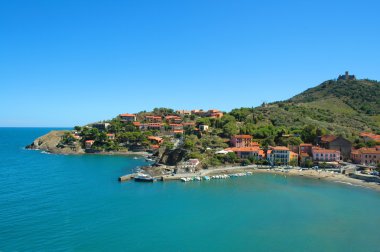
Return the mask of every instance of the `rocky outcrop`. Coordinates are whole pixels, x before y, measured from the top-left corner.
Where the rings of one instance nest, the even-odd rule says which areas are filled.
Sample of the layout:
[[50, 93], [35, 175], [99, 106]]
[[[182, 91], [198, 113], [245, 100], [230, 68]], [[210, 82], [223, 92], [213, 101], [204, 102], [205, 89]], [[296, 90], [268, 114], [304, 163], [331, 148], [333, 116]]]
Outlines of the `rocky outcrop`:
[[29, 145], [25, 147], [28, 149], [36, 149], [41, 150], [52, 153], [61, 154], [80, 154], [84, 153], [84, 151], [81, 147], [79, 143], [76, 143], [69, 146], [65, 146], [59, 145], [60, 142], [63, 135], [66, 131], [60, 131], [54, 130], [56, 131], [52, 131], [45, 135], [40, 137], [33, 141], [34, 142]]
[[[166, 149], [165, 151], [159, 150], [159, 154], [158, 159], [159, 157], [159, 163], [172, 166], [176, 165], [178, 163], [183, 160], [187, 153], [188, 152], [184, 149], [176, 149], [172, 150]], [[160, 152], [162, 153], [160, 156]]]

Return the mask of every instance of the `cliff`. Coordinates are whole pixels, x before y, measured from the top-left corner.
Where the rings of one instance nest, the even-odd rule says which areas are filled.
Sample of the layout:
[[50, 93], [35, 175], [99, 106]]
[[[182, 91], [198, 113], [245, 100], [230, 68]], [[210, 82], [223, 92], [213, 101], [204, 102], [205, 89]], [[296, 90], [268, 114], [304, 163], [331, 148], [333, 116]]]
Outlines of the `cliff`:
[[61, 140], [62, 137], [66, 131], [62, 131], [54, 130], [45, 135], [38, 138], [33, 141], [34, 142], [29, 145], [25, 147], [28, 149], [36, 149], [41, 150], [52, 153], [61, 154], [80, 154], [84, 153], [84, 151], [78, 143], [70, 146], [60, 146], [59, 144]]

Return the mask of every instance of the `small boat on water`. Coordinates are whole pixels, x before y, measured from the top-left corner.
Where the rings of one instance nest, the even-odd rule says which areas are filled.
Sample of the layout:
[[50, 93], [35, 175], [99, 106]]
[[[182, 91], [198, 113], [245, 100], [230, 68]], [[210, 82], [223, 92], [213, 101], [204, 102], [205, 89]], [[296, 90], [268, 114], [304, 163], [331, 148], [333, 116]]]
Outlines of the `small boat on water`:
[[151, 176], [146, 174], [140, 173], [135, 177], [134, 176], [134, 180], [137, 182], [153, 182], [156, 180]]
[[151, 158], [145, 158], [145, 161], [148, 162], [154, 162], [155, 160]]

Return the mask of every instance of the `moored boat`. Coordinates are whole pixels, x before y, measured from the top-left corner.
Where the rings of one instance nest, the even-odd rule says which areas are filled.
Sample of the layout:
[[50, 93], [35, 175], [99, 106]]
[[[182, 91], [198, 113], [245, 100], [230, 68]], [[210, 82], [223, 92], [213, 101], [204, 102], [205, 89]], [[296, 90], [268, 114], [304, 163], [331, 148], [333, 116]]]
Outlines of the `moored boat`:
[[155, 180], [152, 176], [145, 174], [140, 173], [139, 175], [138, 173], [138, 175], [134, 177], [134, 180], [138, 182], [154, 182]]

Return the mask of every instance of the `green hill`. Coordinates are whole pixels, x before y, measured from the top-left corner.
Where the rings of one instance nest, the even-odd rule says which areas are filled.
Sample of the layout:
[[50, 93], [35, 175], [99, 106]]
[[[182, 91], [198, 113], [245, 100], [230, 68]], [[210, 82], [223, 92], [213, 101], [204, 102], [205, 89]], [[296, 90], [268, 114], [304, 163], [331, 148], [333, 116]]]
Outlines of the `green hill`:
[[[297, 132], [306, 126], [311, 126], [326, 132], [344, 136], [351, 139], [355, 138], [360, 131], [369, 131], [380, 132], [380, 82], [369, 80], [329, 80], [313, 88], [311, 88], [299, 94], [288, 100], [266, 104], [256, 108], [242, 108], [232, 110], [230, 114], [234, 116], [238, 121], [244, 122], [246, 129], [244, 131], [260, 137], [260, 128], [268, 127], [281, 128], [288, 133]], [[253, 125], [247, 127], [247, 123]]]

